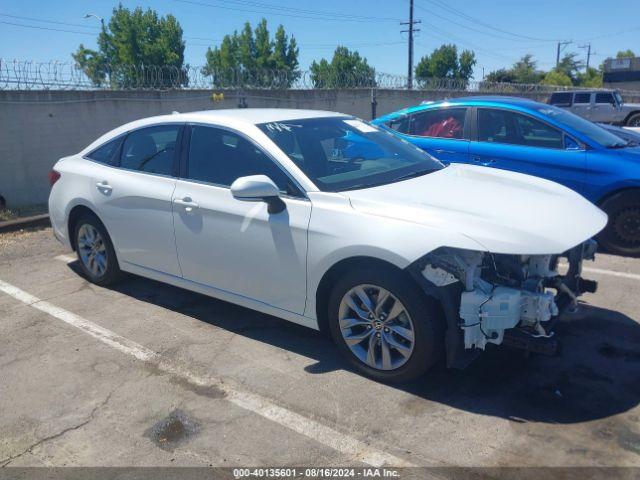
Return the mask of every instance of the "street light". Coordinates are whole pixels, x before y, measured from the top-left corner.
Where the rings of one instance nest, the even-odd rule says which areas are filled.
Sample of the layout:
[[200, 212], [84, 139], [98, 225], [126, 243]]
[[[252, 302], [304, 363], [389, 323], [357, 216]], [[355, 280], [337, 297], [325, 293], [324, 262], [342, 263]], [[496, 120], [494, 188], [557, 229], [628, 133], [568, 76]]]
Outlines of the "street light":
[[100, 24], [104, 25], [104, 18], [97, 15], [97, 14], [92, 13], [88, 13], [86, 14], [85, 14], [84, 18], [87, 19], [92, 17], [97, 19], [102, 23]]

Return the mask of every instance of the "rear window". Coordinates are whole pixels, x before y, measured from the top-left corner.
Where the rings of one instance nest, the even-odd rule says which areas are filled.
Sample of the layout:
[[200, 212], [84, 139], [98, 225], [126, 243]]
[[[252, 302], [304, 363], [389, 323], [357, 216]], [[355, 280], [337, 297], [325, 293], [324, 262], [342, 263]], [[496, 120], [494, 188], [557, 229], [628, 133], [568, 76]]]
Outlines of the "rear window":
[[558, 92], [551, 95], [549, 103], [553, 105], [560, 106], [570, 106], [572, 98], [572, 93], [568, 92]]
[[116, 160], [116, 155], [124, 137], [119, 137], [104, 144], [91, 152], [84, 157], [97, 162], [110, 165], [114, 165]]
[[576, 93], [574, 96], [574, 104], [589, 104], [590, 102], [591, 94], [589, 93]]

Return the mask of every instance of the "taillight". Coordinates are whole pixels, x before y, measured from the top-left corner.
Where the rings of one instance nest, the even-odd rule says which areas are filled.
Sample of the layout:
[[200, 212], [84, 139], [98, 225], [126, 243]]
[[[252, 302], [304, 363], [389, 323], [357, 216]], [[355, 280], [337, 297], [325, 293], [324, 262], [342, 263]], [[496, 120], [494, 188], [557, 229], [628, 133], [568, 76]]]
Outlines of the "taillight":
[[48, 178], [49, 180], [50, 186], [52, 186], [60, 179], [61, 175], [60, 173], [55, 170], [51, 170], [48, 174]]

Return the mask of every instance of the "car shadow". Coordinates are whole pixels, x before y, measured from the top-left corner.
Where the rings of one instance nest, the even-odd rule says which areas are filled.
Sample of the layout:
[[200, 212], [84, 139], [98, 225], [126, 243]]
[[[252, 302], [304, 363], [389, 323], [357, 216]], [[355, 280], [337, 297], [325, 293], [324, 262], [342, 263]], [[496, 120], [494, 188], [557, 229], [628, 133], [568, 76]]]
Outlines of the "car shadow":
[[[577, 313], [565, 315], [557, 324], [556, 333], [563, 347], [557, 356], [525, 355], [522, 351], [501, 347], [490, 348], [465, 370], [450, 370], [439, 365], [418, 381], [392, 386], [422, 398], [474, 413], [505, 418], [519, 422], [538, 422], [567, 424], [600, 419], [630, 410], [640, 402], [640, 324], [622, 313], [583, 304]], [[127, 274], [121, 283], [111, 288], [123, 294], [191, 317], [234, 333], [314, 359], [316, 363], [304, 369], [311, 374], [320, 374], [349, 368], [331, 341], [324, 334], [281, 319], [155, 281]], [[82, 274], [76, 261], [68, 265], [77, 274]]]

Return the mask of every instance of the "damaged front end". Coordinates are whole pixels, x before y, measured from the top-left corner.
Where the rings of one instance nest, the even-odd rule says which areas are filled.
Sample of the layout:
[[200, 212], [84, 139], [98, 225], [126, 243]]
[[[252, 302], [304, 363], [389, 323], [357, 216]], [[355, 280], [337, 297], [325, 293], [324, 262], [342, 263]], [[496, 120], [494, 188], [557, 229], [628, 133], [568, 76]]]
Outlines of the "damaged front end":
[[[598, 244], [593, 240], [588, 240], [560, 255], [508, 255], [441, 247], [415, 262], [407, 269], [427, 293], [439, 299], [447, 321], [446, 341], [448, 366], [463, 368], [490, 344], [504, 344], [536, 352], [551, 354], [557, 350], [557, 343], [553, 335], [553, 327], [561, 310], [577, 308], [577, 299], [583, 292], [595, 292], [597, 283], [581, 277], [583, 260], [593, 260]], [[559, 273], [560, 269], [567, 270], [564, 274]]]

